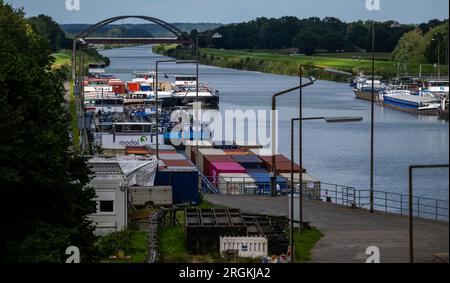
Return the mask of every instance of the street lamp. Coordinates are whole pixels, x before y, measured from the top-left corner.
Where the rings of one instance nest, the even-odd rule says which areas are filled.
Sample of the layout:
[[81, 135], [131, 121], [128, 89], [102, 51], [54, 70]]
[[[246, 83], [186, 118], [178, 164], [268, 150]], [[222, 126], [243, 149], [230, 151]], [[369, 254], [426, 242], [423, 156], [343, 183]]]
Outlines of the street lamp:
[[155, 75], [156, 82], [154, 86], [155, 87], [155, 91], [156, 111], [156, 140], [156, 154], [157, 160], [159, 157], [159, 106], [158, 85], [158, 65], [161, 63], [167, 63], [172, 62], [178, 64], [184, 64], [195, 63], [195, 61], [191, 60], [182, 60], [168, 59], [166, 60], [157, 60], [156, 62]]
[[[303, 64], [299, 66], [299, 85], [295, 87], [276, 93], [272, 97], [272, 123], [271, 128], [272, 160], [271, 185], [271, 194], [273, 198], [277, 195], [276, 188], [276, 168], [275, 145], [276, 141], [275, 136], [275, 124], [276, 98], [282, 95], [296, 90], [300, 90], [299, 97], [299, 119], [302, 119], [302, 89], [310, 85], [314, 84], [315, 79], [313, 77], [309, 77], [309, 82], [303, 84], [303, 68], [311, 68], [320, 69], [325, 72], [337, 75], [352, 76], [352, 74], [347, 72], [342, 71], [313, 65], [303, 65]], [[299, 159], [301, 162], [301, 143], [300, 141], [299, 146]], [[299, 132], [302, 128], [301, 122], [299, 126]], [[303, 164], [299, 164], [301, 169]]]
[[[293, 263], [294, 254], [293, 256], [294, 238], [294, 179], [294, 125], [295, 121], [299, 121], [301, 125], [303, 121], [318, 120], [323, 120], [329, 123], [336, 123], [359, 122], [364, 119], [361, 117], [308, 117], [304, 118], [291, 118], [291, 157], [290, 184], [291, 189], [290, 208], [291, 206], [290, 215], [290, 234], [291, 256], [291, 260]], [[303, 181], [302, 176], [303, 172], [302, 167], [300, 167], [299, 180], [300, 178], [299, 187], [299, 231], [302, 232], [303, 220]], [[302, 133], [300, 130], [299, 135], [299, 142], [301, 145], [302, 137]]]
[[[199, 110], [199, 95], [198, 97], [199, 91], [199, 56], [200, 51], [199, 44], [199, 37], [202, 36], [207, 36], [207, 34], [202, 34], [201, 36], [197, 30], [196, 37], [196, 45], [195, 43], [196, 49], [196, 104], [195, 102], [196, 110], [196, 120], [195, 118], [196, 124], [195, 126], [196, 130], [195, 138], [196, 144], [196, 166], [198, 169], [198, 150], [199, 152], [198, 143], [198, 133], [200, 132], [199, 125], [201, 121]], [[217, 39], [222, 38], [222, 35], [220, 33], [216, 33], [210, 38]], [[199, 173], [198, 178], [198, 188], [200, 192], [201, 190], [201, 176]]]
[[440, 45], [441, 33], [438, 33], [437, 36], [437, 38], [432, 38], [432, 41], [437, 41], [437, 61], [438, 77], [438, 81], [440, 78]]

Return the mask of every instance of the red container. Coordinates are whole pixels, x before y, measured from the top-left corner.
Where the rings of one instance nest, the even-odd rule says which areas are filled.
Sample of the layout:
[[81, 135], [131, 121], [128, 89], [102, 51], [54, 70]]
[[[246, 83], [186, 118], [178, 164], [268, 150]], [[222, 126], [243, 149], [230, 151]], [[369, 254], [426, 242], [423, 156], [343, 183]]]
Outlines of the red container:
[[112, 87], [114, 93], [117, 94], [124, 94], [125, 92], [125, 84], [123, 83], [115, 83], [111, 84], [110, 82], [110, 84]]
[[150, 154], [150, 150], [149, 152], [145, 147], [133, 146], [125, 146], [126, 154], [144, 155]]
[[195, 165], [196, 163], [196, 151], [195, 147], [192, 147], [191, 150], [191, 160]]
[[248, 150], [244, 149], [224, 149], [223, 151], [228, 155], [248, 155], [251, 153]]
[[[275, 158], [276, 165], [276, 169], [277, 173], [287, 173], [291, 172], [291, 163], [290, 159], [289, 159], [283, 155], [276, 155]], [[272, 156], [259, 156], [259, 158], [263, 160], [265, 168], [270, 172], [273, 170]], [[300, 167], [298, 164], [294, 163], [294, 172], [299, 173], [300, 171]], [[306, 171], [303, 167], [302, 172], [306, 172]]]
[[235, 162], [235, 160], [229, 156], [227, 155], [205, 155], [203, 158], [203, 174], [208, 177], [212, 176], [211, 167], [211, 163], [214, 162]]
[[128, 91], [132, 92], [136, 92], [140, 90], [140, 84], [136, 82], [127, 82], [127, 87]]
[[216, 187], [218, 184], [219, 174], [222, 173], [246, 173], [246, 169], [236, 162], [212, 162], [211, 165], [211, 177], [210, 179], [214, 184]]
[[[275, 161], [278, 162], [290, 162], [290, 159], [289, 159], [283, 155], [279, 154], [280, 155], [275, 155]], [[272, 162], [272, 156], [270, 155], [266, 156], [257, 156], [265, 162], [269, 164], [273, 163]]]
[[164, 164], [168, 167], [192, 167], [192, 163], [190, 161], [186, 160], [163, 160]]

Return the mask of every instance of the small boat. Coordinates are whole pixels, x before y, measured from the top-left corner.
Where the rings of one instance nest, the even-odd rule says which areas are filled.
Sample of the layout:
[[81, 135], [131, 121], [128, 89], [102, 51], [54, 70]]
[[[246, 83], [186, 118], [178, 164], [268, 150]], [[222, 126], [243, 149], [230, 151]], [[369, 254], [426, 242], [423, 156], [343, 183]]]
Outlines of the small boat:
[[[371, 77], [359, 76], [356, 80], [356, 86], [353, 90], [354, 93], [356, 98], [371, 101], [372, 99], [372, 79]], [[373, 84], [374, 92], [374, 99], [377, 103], [379, 100], [379, 93], [384, 91], [388, 89], [388, 87], [381, 81], [381, 77], [377, 76], [374, 76]]]
[[383, 101], [383, 105], [394, 109], [406, 112], [418, 114], [429, 115], [438, 115], [438, 110], [441, 104], [440, 100], [436, 97], [430, 93], [421, 92], [417, 93], [409, 90], [389, 90], [382, 93]]

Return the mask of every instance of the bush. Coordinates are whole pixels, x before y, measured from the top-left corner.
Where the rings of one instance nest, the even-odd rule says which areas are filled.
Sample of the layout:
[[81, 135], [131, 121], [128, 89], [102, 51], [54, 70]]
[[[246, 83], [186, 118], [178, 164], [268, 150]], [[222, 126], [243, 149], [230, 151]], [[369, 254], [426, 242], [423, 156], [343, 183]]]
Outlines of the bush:
[[133, 253], [133, 242], [132, 244], [133, 230], [126, 229], [119, 232], [112, 233], [106, 236], [100, 237], [96, 243], [96, 247], [98, 252], [98, 256], [101, 258], [106, 258], [110, 256], [115, 255], [121, 250], [126, 254]]

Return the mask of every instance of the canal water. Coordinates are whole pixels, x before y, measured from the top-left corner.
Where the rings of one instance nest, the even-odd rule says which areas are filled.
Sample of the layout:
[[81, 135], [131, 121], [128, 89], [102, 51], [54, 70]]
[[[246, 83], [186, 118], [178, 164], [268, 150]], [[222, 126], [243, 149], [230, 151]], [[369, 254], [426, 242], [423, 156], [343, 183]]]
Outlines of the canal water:
[[[364, 120], [358, 123], [335, 124], [322, 121], [305, 121], [303, 125], [303, 152], [304, 166], [310, 174], [323, 182], [351, 186], [361, 190], [369, 189], [370, 163], [370, 102], [355, 99], [352, 90], [348, 84], [323, 81], [318, 81], [303, 90], [304, 117], [319, 116], [362, 116]], [[449, 122], [441, 121], [434, 117], [413, 115], [376, 105], [375, 112], [376, 119], [375, 130], [375, 190], [406, 194], [408, 190], [408, 165], [413, 164], [428, 164], [449, 163]], [[211, 87], [220, 90], [220, 111], [231, 110], [271, 110], [271, 95], [275, 92], [298, 85], [298, 77], [267, 74], [257, 72], [243, 71], [201, 65], [199, 73], [200, 81], [207, 82]], [[124, 81], [132, 80], [132, 69], [155, 68], [155, 61], [169, 58], [152, 53], [150, 45], [101, 51], [103, 55], [110, 57], [111, 64], [107, 72], [117, 76]], [[428, 169], [415, 172], [414, 178], [414, 195], [440, 199], [448, 202], [449, 169]], [[298, 115], [298, 91], [280, 97], [277, 101], [279, 113], [279, 152], [290, 157], [290, 119]], [[166, 74], [172, 80], [174, 74], [195, 74], [195, 64], [181, 64], [165, 63], [160, 65], [160, 74]], [[298, 137], [298, 130], [294, 133]], [[297, 151], [297, 137], [295, 147]]]

